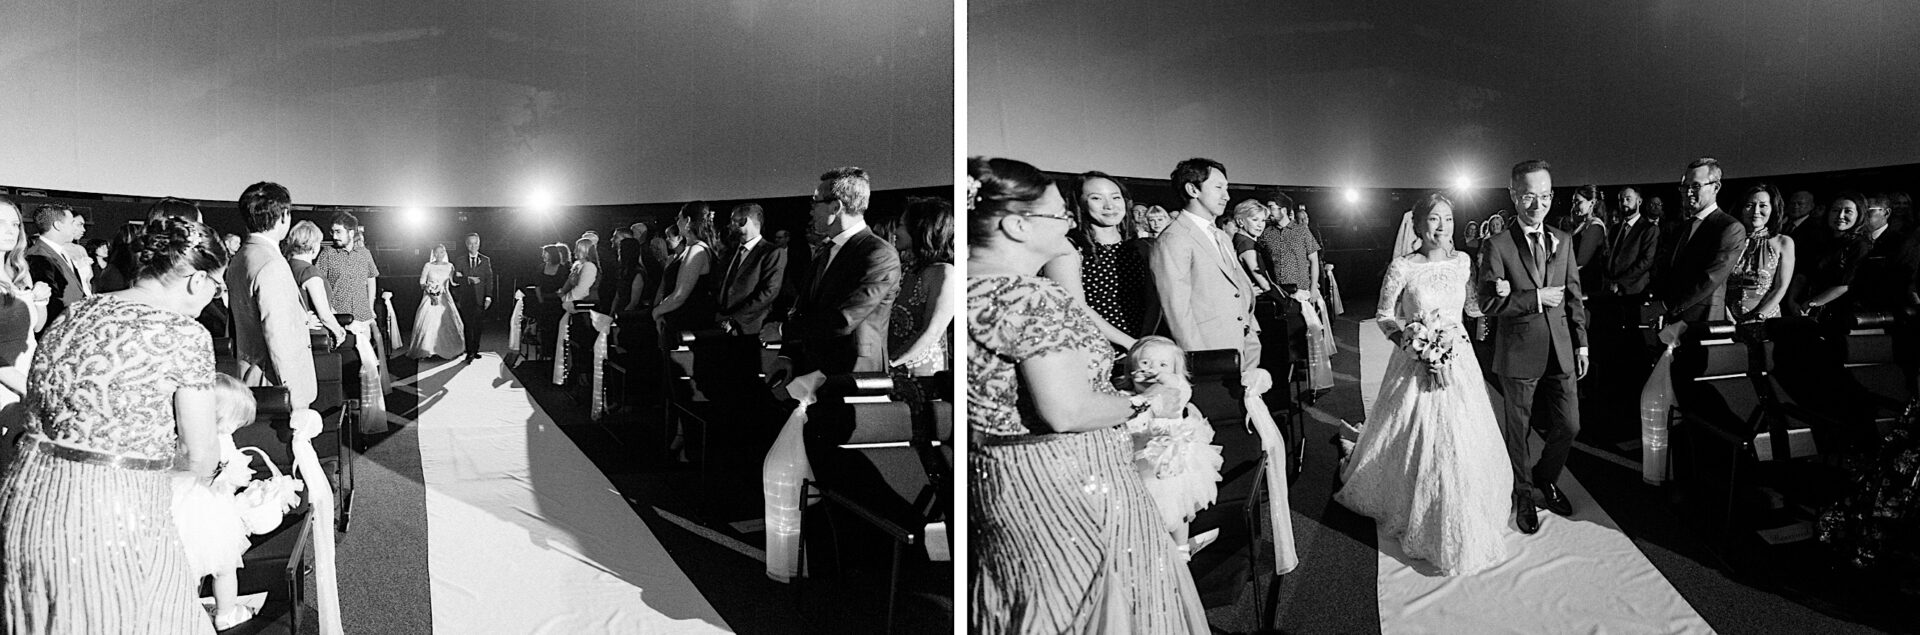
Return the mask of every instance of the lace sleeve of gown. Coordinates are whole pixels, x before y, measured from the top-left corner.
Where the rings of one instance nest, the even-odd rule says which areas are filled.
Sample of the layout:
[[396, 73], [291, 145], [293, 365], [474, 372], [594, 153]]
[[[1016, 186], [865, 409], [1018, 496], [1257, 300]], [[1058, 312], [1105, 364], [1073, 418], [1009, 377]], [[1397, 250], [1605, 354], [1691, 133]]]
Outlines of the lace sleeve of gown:
[[1401, 294], [1406, 286], [1409, 270], [1404, 260], [1395, 258], [1389, 265], [1383, 282], [1375, 316], [1379, 327], [1389, 337], [1401, 330], [1402, 325], [1397, 313], [1397, 307]]
[[1455, 258], [1459, 263], [1455, 265], [1467, 269], [1464, 275], [1465, 283], [1465, 296], [1464, 309], [1467, 316], [1471, 318], [1481, 318], [1485, 316], [1479, 305], [1478, 292], [1479, 287], [1477, 283], [1478, 268], [1474, 266], [1473, 259], [1464, 253], [1456, 253]]

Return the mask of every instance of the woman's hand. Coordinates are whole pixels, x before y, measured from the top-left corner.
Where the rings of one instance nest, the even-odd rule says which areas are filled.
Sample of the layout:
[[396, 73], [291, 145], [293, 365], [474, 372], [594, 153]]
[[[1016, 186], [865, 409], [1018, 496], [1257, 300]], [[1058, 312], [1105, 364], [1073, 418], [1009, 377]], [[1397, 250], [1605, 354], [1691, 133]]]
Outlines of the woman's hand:
[[46, 303], [50, 301], [52, 295], [52, 291], [49, 285], [44, 282], [34, 282], [32, 289], [32, 298], [35, 303]]

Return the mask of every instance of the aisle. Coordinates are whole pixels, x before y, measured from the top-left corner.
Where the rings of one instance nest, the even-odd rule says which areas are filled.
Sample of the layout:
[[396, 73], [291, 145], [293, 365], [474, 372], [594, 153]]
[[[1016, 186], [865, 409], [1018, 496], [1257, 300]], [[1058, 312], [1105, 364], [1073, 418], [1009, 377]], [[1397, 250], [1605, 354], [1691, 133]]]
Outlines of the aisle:
[[731, 630], [603, 474], [534, 402], [496, 355], [490, 353], [470, 364], [446, 363], [422, 370], [416, 384], [431, 393], [420, 398], [426, 409], [412, 426], [418, 431], [428, 526], [428, 558], [434, 631], [444, 633], [562, 633], [727, 632]]
[[[1707, 633], [1713, 631], [1570, 473], [1563, 474], [1559, 485], [1573, 502], [1577, 514], [1568, 519], [1541, 510], [1542, 530], [1529, 537], [1512, 528], [1507, 538], [1511, 560], [1476, 576], [1456, 578], [1435, 577], [1422, 573], [1426, 563], [1402, 559], [1395, 540], [1379, 535], [1378, 596], [1382, 633], [1606, 632], [1611, 633]], [[1363, 402], [1370, 411], [1392, 346], [1371, 319], [1360, 327]], [[1496, 413], [1501, 406], [1500, 394], [1490, 389]]]

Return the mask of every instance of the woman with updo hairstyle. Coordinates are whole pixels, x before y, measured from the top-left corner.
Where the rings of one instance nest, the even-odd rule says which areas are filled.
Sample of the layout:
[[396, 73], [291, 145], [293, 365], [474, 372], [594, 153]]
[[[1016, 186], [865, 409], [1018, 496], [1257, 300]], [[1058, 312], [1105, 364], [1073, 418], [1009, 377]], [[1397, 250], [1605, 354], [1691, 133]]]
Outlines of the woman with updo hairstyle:
[[0, 485], [0, 578], [5, 581], [5, 631], [18, 635], [49, 633], [213, 633], [211, 618], [198, 602], [194, 578], [171, 513], [173, 472], [180, 470], [210, 481], [219, 460], [213, 416], [214, 361], [210, 335], [194, 318], [222, 289], [222, 276], [229, 257], [216, 232], [196, 221], [164, 218], [147, 224], [135, 249], [135, 277], [129, 289], [83, 298], [45, 331], [27, 383], [27, 425], [17, 456]]
[[711, 219], [712, 212], [708, 203], [694, 200], [683, 206], [677, 216], [675, 227], [685, 241], [679, 252], [665, 267], [652, 314], [663, 336], [684, 331], [711, 330], [717, 328], [715, 316], [718, 307], [716, 293], [717, 284], [711, 251], [714, 240], [714, 231]]
[[1108, 380], [1116, 352], [1060, 284], [1036, 274], [1046, 262], [1075, 251], [1067, 236], [1073, 218], [1052, 178], [1020, 160], [975, 158], [970, 161], [967, 308], [970, 543], [977, 569], [971, 586], [971, 626], [976, 633], [1051, 633], [1074, 632], [1207, 633], [1206, 616], [1188, 570], [1133, 464], [1133, 443], [1124, 423], [1155, 405], [1177, 405], [1181, 398], [1169, 387], [1129, 398]]

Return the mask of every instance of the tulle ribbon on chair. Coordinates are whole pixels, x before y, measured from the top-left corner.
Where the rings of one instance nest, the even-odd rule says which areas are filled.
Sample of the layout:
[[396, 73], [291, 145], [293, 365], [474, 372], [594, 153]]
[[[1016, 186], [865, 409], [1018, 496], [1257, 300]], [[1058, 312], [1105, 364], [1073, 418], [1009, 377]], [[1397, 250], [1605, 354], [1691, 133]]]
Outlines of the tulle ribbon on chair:
[[508, 331], [509, 337], [508, 350], [516, 352], [520, 350], [522, 323], [525, 318], [524, 299], [524, 291], [516, 290], [514, 294], [514, 304], [510, 316]]
[[1312, 388], [1316, 390], [1331, 388], [1334, 383], [1330, 360], [1332, 352], [1333, 333], [1330, 321], [1326, 314], [1327, 309], [1321, 298], [1306, 290], [1295, 291], [1294, 298], [1302, 304], [1302, 315], [1307, 328], [1309, 352], [1309, 382]]
[[305, 483], [310, 509], [308, 516], [312, 528], [315, 601], [321, 635], [342, 635], [336, 563], [334, 495], [311, 442], [322, 430], [321, 418], [314, 410], [302, 409], [292, 414], [292, 445], [296, 471]]
[[812, 474], [803, 439], [808, 407], [816, 401], [815, 391], [823, 379], [817, 372], [795, 378], [786, 389], [799, 403], [787, 420], [763, 463], [763, 488], [767, 575], [775, 581], [789, 582], [799, 573], [801, 525], [805, 502], [802, 482], [811, 478]]
[[[392, 342], [396, 343], [405, 341], [402, 337], [399, 329], [397, 315], [391, 301], [393, 295], [391, 291], [383, 291], [381, 295], [381, 300], [384, 306], [387, 318], [386, 323], [386, 328], [384, 332], [385, 342]], [[381, 350], [391, 355], [399, 355], [404, 354], [404, 350], [387, 350], [383, 342]], [[384, 375], [387, 371], [384, 362], [381, 366], [384, 383], [391, 384], [391, 378]]]
[[1256, 368], [1242, 375], [1245, 389], [1244, 405], [1247, 412], [1247, 423], [1260, 437], [1265, 460], [1269, 518], [1273, 539], [1275, 574], [1285, 575], [1296, 568], [1299, 561], [1295, 545], [1290, 509], [1286, 442], [1261, 396], [1273, 387], [1272, 377], [1266, 370]]
[[1675, 348], [1669, 345], [1654, 365], [1640, 396], [1640, 416], [1642, 428], [1642, 450], [1643, 480], [1650, 484], [1659, 484], [1668, 480], [1670, 467], [1668, 454], [1669, 434], [1668, 424], [1673, 392], [1671, 370]]
[[613, 318], [605, 314], [595, 312], [590, 314], [593, 326], [598, 334], [594, 342], [592, 353], [592, 393], [589, 419], [598, 420], [606, 413], [606, 404], [604, 386], [605, 363], [609, 352], [610, 332], [613, 325]]
[[1330, 303], [1331, 315], [1341, 315], [1345, 313], [1343, 300], [1332, 265], [1322, 265], [1325, 272], [1325, 285], [1327, 301]]
[[557, 333], [554, 343], [554, 359], [552, 375], [552, 383], [557, 386], [566, 384], [569, 368], [572, 361], [567, 344], [570, 340], [570, 327], [572, 312], [564, 312], [560, 315]]

